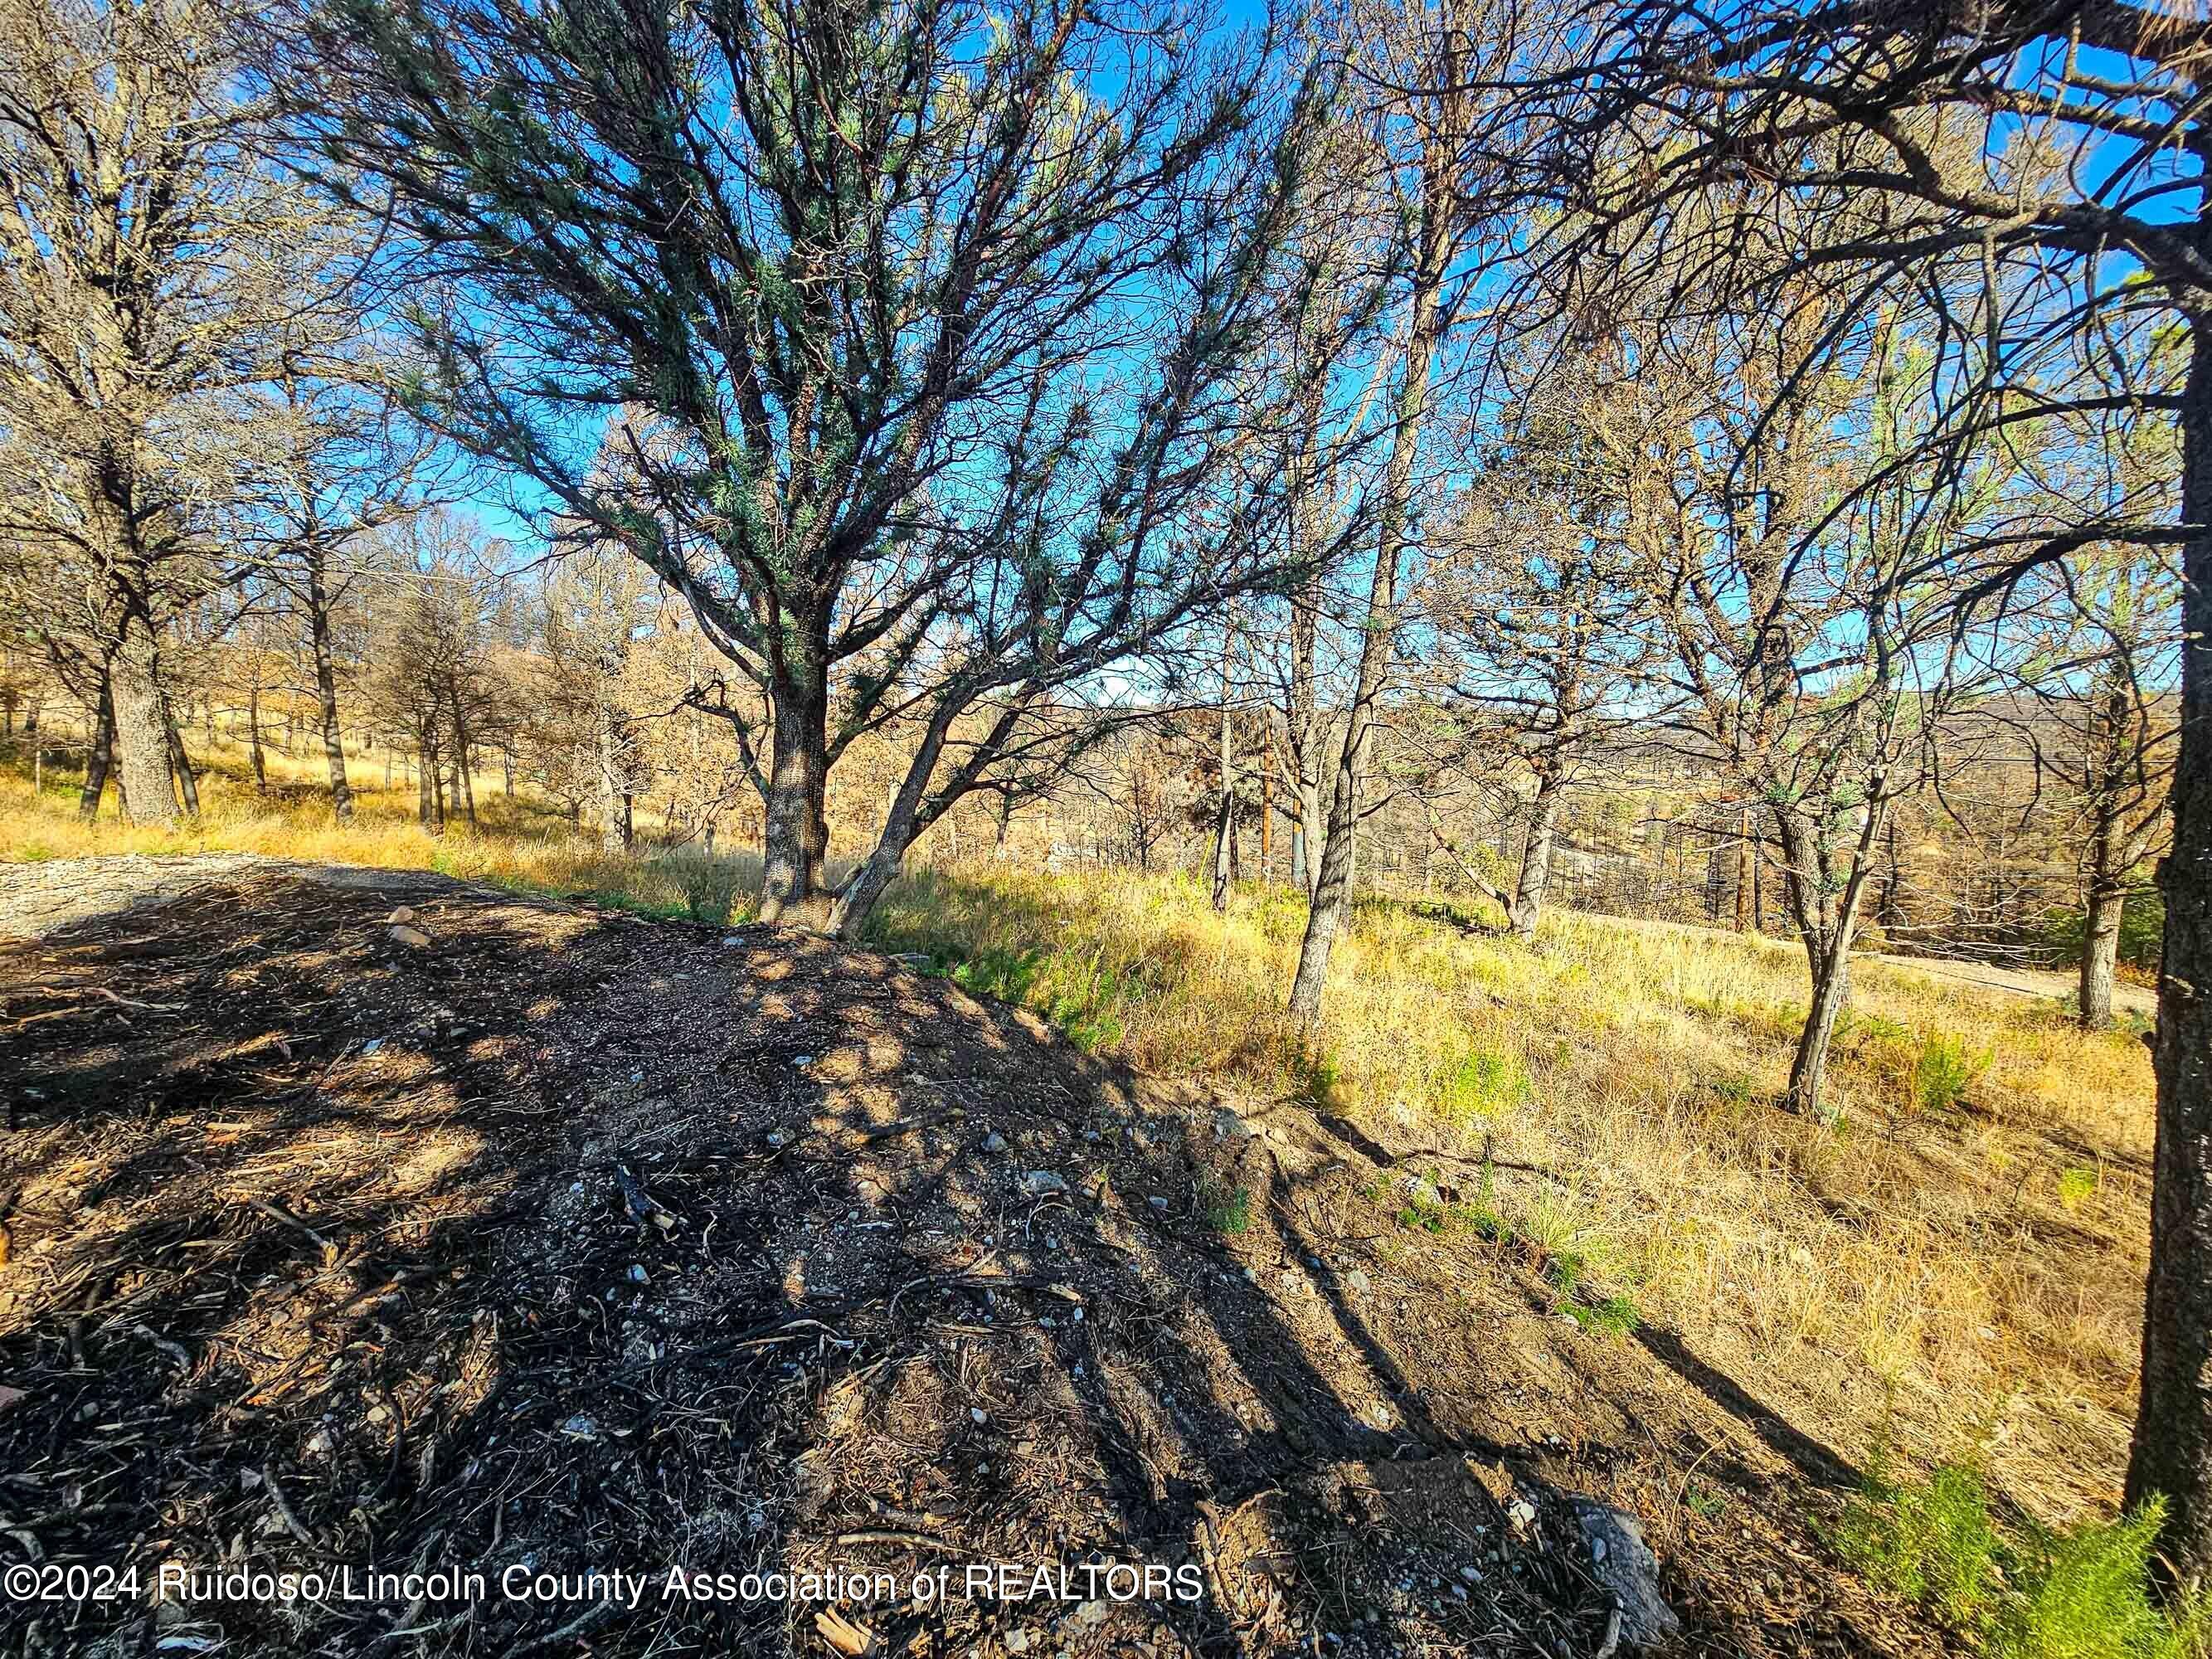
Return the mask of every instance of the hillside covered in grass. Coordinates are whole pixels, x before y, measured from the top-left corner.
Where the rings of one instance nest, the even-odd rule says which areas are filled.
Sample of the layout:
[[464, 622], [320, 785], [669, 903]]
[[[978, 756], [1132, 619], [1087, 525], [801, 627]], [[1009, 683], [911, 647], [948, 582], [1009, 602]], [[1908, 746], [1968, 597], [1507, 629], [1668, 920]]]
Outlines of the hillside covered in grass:
[[[971, 991], [1030, 1006], [1095, 1054], [1210, 1087], [1250, 1112], [1295, 1099], [1401, 1146], [1436, 1148], [1427, 1182], [1374, 1193], [1368, 1223], [1408, 1252], [1515, 1253], [1547, 1275], [1563, 1310], [1618, 1332], [1674, 1332], [1798, 1429], [1851, 1459], [1885, 1435], [1912, 1464], [1973, 1459], [2009, 1499], [2055, 1522], [2105, 1509], [2116, 1498], [2135, 1384], [2151, 1127], [2149, 1060], [2136, 1032], [2081, 1033], [2055, 1001], [1941, 982], [1905, 969], [1861, 963], [1834, 1083], [1842, 1119], [1831, 1129], [1778, 1109], [1804, 994], [1802, 953], [1784, 941], [1559, 912], [1524, 946], [1466, 907], [1370, 896], [1358, 906], [1317, 1040], [1304, 1042], [1281, 1009], [1304, 908], [1280, 887], [1243, 885], [1218, 916], [1194, 881], [1114, 871], [1042, 875], [983, 862], [910, 872], [880, 908], [872, 942], [923, 959]], [[264, 798], [222, 764], [209, 774], [202, 817], [165, 832], [77, 819], [65, 775], [34, 799], [20, 769], [0, 778], [0, 858], [234, 851], [443, 873], [675, 917], [749, 889], [743, 854], [702, 885], [699, 857], [610, 854], [524, 797], [482, 793], [483, 827], [428, 835], [410, 818], [411, 796], [367, 790], [353, 827], [335, 827], [313, 796]]]

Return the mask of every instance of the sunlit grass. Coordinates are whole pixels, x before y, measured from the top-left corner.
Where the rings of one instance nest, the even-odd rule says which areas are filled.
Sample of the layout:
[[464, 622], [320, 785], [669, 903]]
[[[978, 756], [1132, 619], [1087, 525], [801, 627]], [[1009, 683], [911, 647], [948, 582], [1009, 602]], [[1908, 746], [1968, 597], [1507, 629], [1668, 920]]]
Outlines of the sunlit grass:
[[1021, 962], [1021, 979], [996, 987], [1069, 1024], [1116, 1032], [1111, 1050], [1140, 1066], [1255, 1097], [1300, 1097], [1361, 1119], [1401, 1146], [1427, 1146], [1455, 1128], [1558, 1179], [1497, 1200], [1516, 1232], [1570, 1253], [1601, 1293], [1668, 1323], [1796, 1422], [1845, 1450], [1863, 1443], [1892, 1393], [1905, 1450], [1934, 1462], [1978, 1424], [2002, 1422], [1987, 1454], [1996, 1476], [2060, 1519], [2105, 1504], [2116, 1491], [2131, 1398], [2142, 1269], [2151, 1081], [2142, 1044], [2122, 1035], [2079, 1033], [2059, 1007], [1863, 964], [1833, 1071], [1842, 1127], [1830, 1130], [1778, 1107], [1805, 997], [1803, 958], [1794, 944], [1576, 915], [1552, 917], [1534, 949], [1464, 926], [1478, 916], [1380, 901], [1363, 902], [1340, 948], [1318, 1048], [1309, 1050], [1281, 1010], [1304, 912], [1280, 890], [1243, 889], [1218, 918], [1194, 882], [1108, 872], [1059, 876], [972, 866], [911, 876], [888, 896], [876, 927], [887, 946], [933, 951], [940, 962]]
[[[1302, 900], [1279, 889], [1244, 887], [1218, 917], [1194, 882], [1117, 871], [1048, 875], [994, 864], [911, 873], [886, 896], [872, 933], [884, 947], [921, 952], [969, 988], [1032, 1006], [1085, 1047], [1244, 1101], [1295, 1098], [1353, 1116], [1398, 1146], [1493, 1140], [1499, 1156], [1551, 1170], [1547, 1182], [1500, 1182], [1495, 1226], [1407, 1231], [1412, 1249], [1476, 1249], [1502, 1229], [1574, 1257], [1581, 1304], [1664, 1323], [1801, 1427], [1848, 1453], [1870, 1437], [1887, 1397], [1901, 1453], [1932, 1467], [1975, 1434], [1992, 1479], [2056, 1521], [2089, 1512], [2115, 1497], [2132, 1395], [2146, 1238], [2151, 1082], [2145, 1048], [2127, 1034], [2083, 1035], [2050, 1004], [1862, 963], [1832, 1070], [1840, 1127], [1823, 1127], [1778, 1106], [1805, 998], [1803, 957], [1794, 944], [1568, 914], [1549, 918], [1534, 950], [1487, 931], [1481, 909], [1363, 901], [1340, 946], [1322, 1030], [1309, 1046], [1281, 1006], [1305, 916]], [[314, 763], [295, 763], [285, 801], [257, 796], [232, 757], [217, 757], [198, 821], [158, 833], [75, 817], [72, 780], [58, 776], [36, 802], [21, 772], [0, 769], [0, 858], [231, 851], [443, 872], [675, 916], [688, 908], [683, 859], [607, 856], [553, 814], [477, 781], [484, 829], [429, 835], [414, 823], [412, 791], [380, 789], [380, 767], [362, 764], [356, 823], [341, 830], [313, 790]], [[735, 859], [737, 915], [744, 915], [757, 865]]]

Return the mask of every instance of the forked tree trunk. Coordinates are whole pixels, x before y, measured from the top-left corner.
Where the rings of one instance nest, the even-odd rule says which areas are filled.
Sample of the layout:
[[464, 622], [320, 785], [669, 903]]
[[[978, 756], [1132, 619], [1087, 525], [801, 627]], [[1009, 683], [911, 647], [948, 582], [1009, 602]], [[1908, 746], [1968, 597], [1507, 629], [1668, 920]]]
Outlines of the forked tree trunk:
[[1353, 694], [1335, 764], [1320, 866], [1289, 1000], [1289, 1010], [1310, 1030], [1317, 1024], [1334, 939], [1351, 906], [1358, 821], [1379, 702], [1393, 654], [1397, 613], [1396, 585], [1407, 538], [1413, 474], [1426, 410], [1431, 364], [1444, 320], [1442, 300], [1455, 204], [1446, 165], [1438, 155], [1424, 163], [1407, 344], [1393, 422], [1392, 443], [1382, 480], [1380, 521]]
[[471, 769], [469, 733], [456, 684], [448, 679], [447, 699], [454, 743], [455, 797], [472, 829], [477, 823]]
[[[1834, 1116], [1826, 1103], [1826, 1065], [1836, 1026], [1849, 1001], [1850, 950], [1875, 846], [1886, 815], [1884, 805], [1868, 806], [1838, 892], [1832, 890], [1832, 863], [1819, 848], [1819, 827], [1796, 811], [1778, 811], [1776, 816], [1788, 872], [1788, 890], [1808, 958], [1810, 996], [1808, 1015], [1793, 1057], [1787, 1096], [1791, 1109], [1828, 1123]], [[1869, 796], [1878, 802], [1881, 793], [1878, 785]]]
[[2185, 398], [2182, 522], [2198, 527], [2183, 545], [2181, 739], [2172, 788], [2172, 838], [2159, 874], [2166, 918], [2154, 1060], [2157, 1082], [2157, 1114], [2140, 1404], [2124, 1492], [2130, 1505], [2160, 1496], [2167, 1505], [2160, 1552], [2183, 1585], [2212, 1579], [2212, 348], [2200, 313]]

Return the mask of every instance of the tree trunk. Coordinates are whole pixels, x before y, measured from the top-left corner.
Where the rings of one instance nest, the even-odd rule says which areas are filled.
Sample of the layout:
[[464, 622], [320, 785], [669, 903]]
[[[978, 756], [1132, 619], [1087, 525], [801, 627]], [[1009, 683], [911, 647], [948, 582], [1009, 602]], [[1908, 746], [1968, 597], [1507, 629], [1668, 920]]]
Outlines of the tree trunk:
[[1427, 404], [1431, 365], [1443, 325], [1442, 289], [1451, 238], [1452, 185], [1441, 155], [1424, 163], [1409, 334], [1394, 420], [1393, 441], [1384, 474], [1378, 533], [1355, 685], [1334, 773], [1317, 877], [1289, 1000], [1289, 1009], [1309, 1030], [1317, 1023], [1334, 942], [1350, 905], [1360, 800], [1373, 744], [1373, 726], [1394, 649], [1398, 571], [1405, 552], [1413, 473]]
[[158, 647], [151, 617], [139, 601], [126, 602], [110, 676], [118, 783], [131, 822], [150, 826], [173, 823], [179, 811], [161, 683]]
[[438, 826], [433, 781], [435, 769], [429, 756], [418, 750], [416, 767], [418, 802], [418, 820], [423, 828], [434, 833]]
[[1750, 908], [1752, 859], [1749, 811], [1746, 808], [1741, 813], [1736, 850], [1734, 931], [1740, 934], [1747, 931]]
[[[1810, 989], [1808, 1012], [1796, 1049], [1788, 1085], [1788, 1100], [1793, 1109], [1827, 1123], [1833, 1116], [1824, 1106], [1825, 1072], [1829, 1047], [1849, 994], [1849, 957], [1873, 852], [1887, 813], [1884, 805], [1867, 805], [1840, 892], [1832, 890], [1832, 858], [1820, 846], [1820, 828], [1796, 809], [1778, 809], [1776, 817], [1786, 866], [1788, 890], [1808, 957]], [[1867, 792], [1869, 802], [1881, 802], [1880, 781]]]
[[166, 696], [161, 702], [167, 750], [173, 776], [185, 813], [197, 817], [201, 809], [196, 775]]
[[108, 777], [113, 745], [114, 720], [112, 695], [106, 677], [103, 674], [97, 708], [94, 712], [93, 732], [87, 749], [85, 781], [80, 796], [79, 816], [88, 821], [95, 818]]
[[2079, 972], [2078, 1023], [2084, 1030], [2099, 1030], [2110, 1024], [2117, 957], [2126, 896], [2119, 844], [2120, 830], [2116, 810], [2109, 804], [2100, 808], [2092, 842], [2092, 868], [2086, 900], [2086, 925]]
[[471, 762], [469, 733], [457, 687], [450, 678], [447, 684], [447, 699], [454, 742], [454, 766], [456, 782], [456, 797], [471, 829], [477, 824]]
[[249, 688], [248, 721], [251, 768], [258, 793], [265, 793], [268, 788], [261, 725], [259, 720], [260, 686], [258, 663]]
[[2212, 522], [2212, 347], [2199, 316], [2185, 398], [2182, 522], [2198, 527], [2183, 546], [2181, 741], [2172, 788], [2172, 836], [2158, 875], [2166, 915], [2154, 1058], [2157, 1082], [2157, 1111], [2141, 1396], [2124, 1492], [2130, 1505], [2161, 1496], [2167, 1505], [2160, 1548], [2179, 1582], [2185, 1585], [2212, 1579], [2212, 532], [2202, 527]]
[[325, 583], [321, 547], [311, 543], [306, 553], [308, 630], [318, 702], [319, 726], [329, 773], [332, 810], [337, 823], [348, 823], [353, 817], [353, 799], [346, 769], [331, 623], [331, 599]]
[[921, 818], [922, 801], [939, 758], [952, 717], [949, 708], [940, 708], [923, 732], [920, 744], [885, 811], [883, 827], [876, 845], [837, 897], [830, 916], [830, 932], [846, 942], [858, 942], [876, 903], [899, 873], [906, 851], [926, 826]]
[[823, 816], [827, 768], [827, 702], [825, 685], [818, 675], [803, 675], [776, 689], [771, 738], [771, 766], [767, 798], [760, 920], [771, 923], [811, 898], [817, 890], [826, 847]]
[[1539, 775], [1528, 834], [1508, 918], [1514, 933], [1525, 942], [1533, 942], [1547, 884], [1559, 801], [1560, 785], [1554, 775]]
[[1210, 884], [1210, 902], [1216, 913], [1226, 912], [1233, 875], [1234, 853], [1234, 772], [1233, 733], [1230, 704], [1229, 648], [1224, 643], [1217, 755], [1219, 776], [1216, 808]]

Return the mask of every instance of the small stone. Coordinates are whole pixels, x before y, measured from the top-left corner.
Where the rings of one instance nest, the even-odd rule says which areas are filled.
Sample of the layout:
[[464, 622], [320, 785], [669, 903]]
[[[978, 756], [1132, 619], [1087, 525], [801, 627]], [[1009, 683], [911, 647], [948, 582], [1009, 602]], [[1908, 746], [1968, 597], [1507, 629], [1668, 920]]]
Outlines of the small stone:
[[411, 907], [403, 904], [394, 908], [386, 918], [387, 924], [395, 926], [411, 923], [416, 920], [416, 914]]
[[1371, 1282], [1363, 1270], [1353, 1268], [1344, 1274], [1344, 1282], [1347, 1287], [1362, 1293], [1369, 1292]]
[[738, 947], [744, 942], [742, 936], [733, 933], [725, 935], [720, 942], [722, 949], [730, 949]]
[[1147, 1199], [1148, 1205], [1156, 1211], [1164, 1213], [1170, 1208], [1170, 1201], [1165, 1196], [1155, 1195]]
[[1030, 1649], [1032, 1638], [1028, 1632], [1018, 1628], [1006, 1632], [1002, 1638], [1002, 1644], [1010, 1654], [1018, 1655], [1026, 1653]]
[[641, 1264], [633, 1264], [629, 1269], [629, 1277], [634, 1282], [643, 1283], [649, 1281], [648, 1270]]
[[1239, 1114], [1230, 1109], [1223, 1108], [1215, 1112], [1212, 1121], [1213, 1133], [1216, 1139], [1221, 1141], [1251, 1139], [1255, 1133], [1253, 1128]]
[[979, 1407], [973, 1407], [970, 1412], [971, 1421], [980, 1425], [988, 1422], [988, 1413], [984, 1410]]
[[772, 1149], [780, 1149], [790, 1143], [793, 1137], [792, 1132], [784, 1127], [769, 1130], [765, 1138], [767, 1145]]
[[1008, 1144], [1004, 1136], [994, 1129], [987, 1134], [981, 1145], [981, 1150], [987, 1154], [1000, 1154], [1006, 1152]]
[[1481, 1582], [1482, 1575], [1480, 1569], [1471, 1565], [1461, 1566], [1458, 1572], [1461, 1578], [1469, 1583], [1478, 1583]]
[[1022, 1176], [1019, 1184], [1024, 1192], [1033, 1198], [1067, 1194], [1070, 1189], [1065, 1179], [1054, 1171], [1039, 1170], [1030, 1171]]
[[393, 942], [412, 949], [428, 948], [431, 942], [429, 936], [416, 927], [402, 924], [391, 927], [388, 930], [388, 936]]

